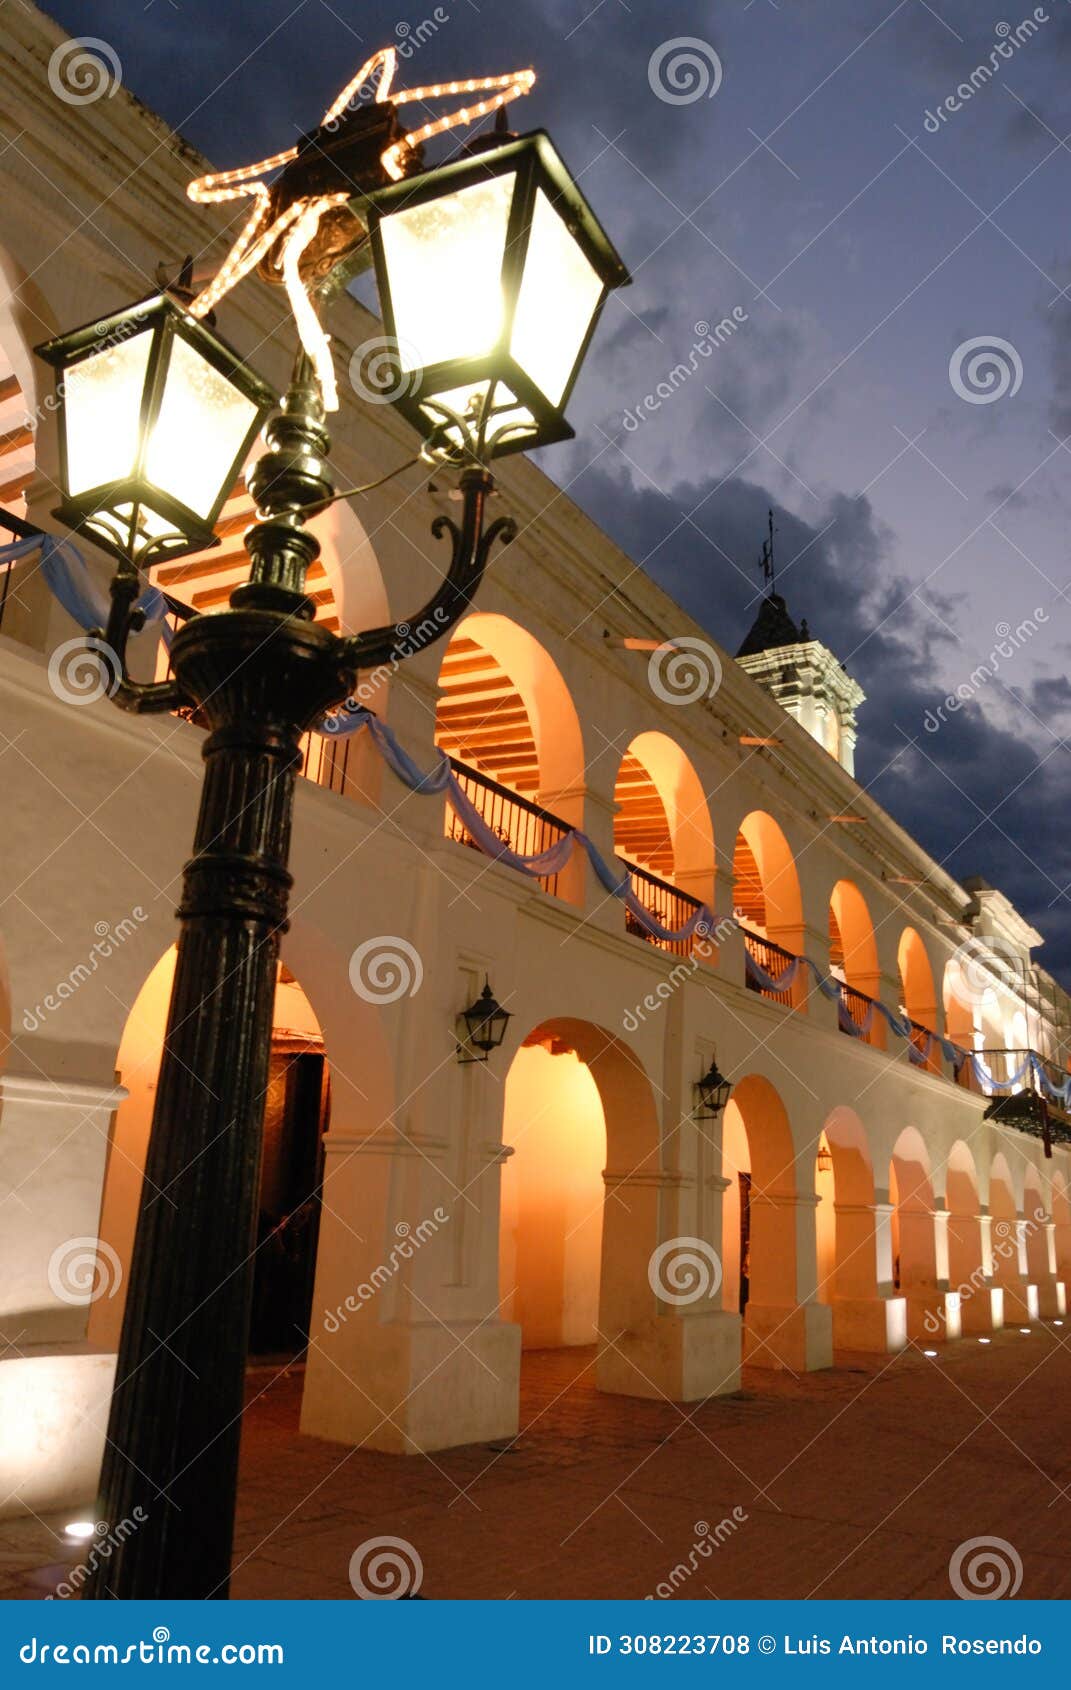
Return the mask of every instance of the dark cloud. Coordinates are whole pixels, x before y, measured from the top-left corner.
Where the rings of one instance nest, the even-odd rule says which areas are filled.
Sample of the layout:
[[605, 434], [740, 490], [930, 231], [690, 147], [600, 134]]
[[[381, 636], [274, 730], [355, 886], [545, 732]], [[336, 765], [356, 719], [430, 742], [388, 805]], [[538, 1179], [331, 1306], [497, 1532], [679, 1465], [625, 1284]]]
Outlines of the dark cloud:
[[[1071, 763], [1067, 749], [1043, 733], [1029, 739], [996, 724], [976, 699], [938, 713], [946, 694], [937, 659], [959, 643], [944, 625], [955, 612], [950, 600], [927, 594], [940, 619], [928, 614], [909, 580], [884, 574], [890, 539], [866, 498], [834, 494], [814, 524], [778, 507], [763, 485], [738, 479], [683, 488], [673, 496], [635, 488], [596, 468], [582, 477], [574, 492], [621, 545], [730, 652], [735, 651], [755, 614], [761, 590], [756, 562], [770, 504], [774, 504], [780, 570], [777, 582], [795, 619], [806, 616], [812, 632], [840, 656], [868, 694], [860, 715], [857, 773], [862, 784], [949, 872], [961, 879], [983, 871], [1047, 935], [1045, 965], [1066, 973], [1071, 942], [1071, 840], [1065, 823], [1071, 801]], [[1061, 678], [1035, 684], [1024, 731], [1071, 707], [1071, 683]]]

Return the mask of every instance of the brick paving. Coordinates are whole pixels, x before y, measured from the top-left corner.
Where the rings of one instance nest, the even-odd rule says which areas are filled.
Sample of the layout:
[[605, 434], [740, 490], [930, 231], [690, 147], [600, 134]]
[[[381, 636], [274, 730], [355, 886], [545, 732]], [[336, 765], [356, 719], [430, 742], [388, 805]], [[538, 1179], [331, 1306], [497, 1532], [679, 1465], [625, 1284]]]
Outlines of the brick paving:
[[[354, 1551], [370, 1539], [389, 1535], [413, 1545], [423, 1565], [423, 1595], [446, 1598], [636, 1598], [663, 1588], [674, 1567], [688, 1569], [674, 1584], [682, 1598], [950, 1597], [949, 1562], [958, 1545], [973, 1537], [1003, 1537], [1022, 1561], [1021, 1597], [1071, 1598], [1071, 1460], [1065, 1406], [1071, 1396], [1071, 1330], [1039, 1325], [1028, 1335], [1001, 1333], [986, 1347], [969, 1340], [947, 1346], [934, 1361], [912, 1348], [894, 1359], [840, 1355], [836, 1369], [800, 1377], [747, 1370], [742, 1392], [692, 1408], [601, 1395], [594, 1390], [591, 1350], [525, 1355], [520, 1438], [509, 1447], [471, 1446], [430, 1457], [389, 1457], [304, 1437], [297, 1430], [302, 1370], [253, 1369], [244, 1438], [233, 1595], [261, 1599], [354, 1598], [347, 1571]], [[62, 1522], [31, 1519], [0, 1524], [0, 1597], [48, 1595], [80, 1554], [57, 1534]], [[692, 1547], [719, 1538], [709, 1556]]]

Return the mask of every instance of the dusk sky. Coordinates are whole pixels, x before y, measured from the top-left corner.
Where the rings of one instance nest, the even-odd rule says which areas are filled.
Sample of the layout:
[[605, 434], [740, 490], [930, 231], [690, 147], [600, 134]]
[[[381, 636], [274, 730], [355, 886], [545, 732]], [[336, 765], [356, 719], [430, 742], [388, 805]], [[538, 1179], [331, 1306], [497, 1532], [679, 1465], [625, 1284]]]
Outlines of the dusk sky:
[[[865, 687], [858, 757], [859, 779], [955, 875], [983, 874], [1048, 936], [1038, 960], [1071, 978], [1071, 844], [1068, 839], [1071, 614], [1065, 536], [1071, 497], [1071, 194], [1066, 87], [1071, 55], [1069, 0], [898, 0], [734, 0], [707, 6], [671, 0], [447, 0], [401, 12], [396, 4], [348, 0], [54, 0], [46, 7], [73, 35], [101, 37], [120, 55], [124, 83], [222, 168], [289, 146], [375, 48], [422, 35], [400, 78], [413, 83], [535, 66], [540, 81], [513, 121], [549, 129], [633, 273], [634, 285], [611, 299], [570, 413], [577, 441], [539, 456], [541, 465], [732, 652], [754, 616], [767, 505], [776, 510], [779, 590]], [[694, 352], [703, 330], [736, 312], [734, 332], [706, 358]], [[635, 409], [691, 361], [658, 408]], [[937, 708], [958, 686], [968, 697], [941, 722]], [[995, 351], [972, 370], [969, 341]]]

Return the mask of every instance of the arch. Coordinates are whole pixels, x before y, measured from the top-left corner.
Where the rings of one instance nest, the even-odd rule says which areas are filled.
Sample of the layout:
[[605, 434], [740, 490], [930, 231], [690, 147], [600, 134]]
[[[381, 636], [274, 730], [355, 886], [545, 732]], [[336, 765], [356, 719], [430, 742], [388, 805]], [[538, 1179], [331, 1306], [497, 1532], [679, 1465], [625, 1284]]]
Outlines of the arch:
[[[570, 827], [579, 827], [583, 822], [584, 754], [578, 715], [564, 679], [547, 651], [527, 630], [501, 614], [475, 611], [461, 622], [447, 644], [440, 666], [435, 742], [453, 761], [467, 795], [493, 830], [523, 856], [549, 848]], [[541, 884], [574, 904], [583, 901], [583, 854], [576, 850], [562, 874]], [[468, 846], [474, 842], [448, 804], [445, 822], [446, 836]]]
[[[976, 1010], [967, 990], [958, 956], [954, 955], [946, 959], [942, 980], [942, 998], [946, 1036], [962, 1049], [969, 1052], [978, 1047]], [[975, 1083], [970, 1066], [965, 1063], [957, 1071], [958, 1083], [971, 1089]]]
[[659, 1240], [658, 1191], [654, 1177], [659, 1165], [659, 1124], [653, 1091], [638, 1057], [619, 1038], [595, 1024], [573, 1018], [549, 1018], [530, 1030], [515, 1056], [506, 1080], [503, 1137], [514, 1148], [502, 1175], [499, 1250], [499, 1296], [506, 1315], [520, 1321], [525, 1347], [556, 1347], [597, 1342], [596, 1382], [604, 1389], [649, 1394], [621, 1361], [620, 1334], [635, 1333], [657, 1313], [648, 1267]]
[[[865, 898], [854, 882], [842, 878], [832, 889], [829, 908], [830, 971], [852, 991], [876, 1000], [880, 997], [881, 977], [873, 925]], [[869, 1024], [861, 1036], [872, 1045], [884, 1048], [885, 1022], [871, 1010]], [[842, 1007], [857, 1025], [866, 1018], [866, 1006], [854, 1002], [849, 994]]]
[[[320, 1024], [306, 994], [288, 969], [280, 965], [275, 1001], [271, 1063], [267, 1092], [261, 1166], [261, 1213], [256, 1242], [257, 1257], [251, 1345], [262, 1350], [302, 1349], [308, 1327], [319, 1229], [323, 1134], [329, 1121], [326, 1054]], [[108, 1293], [92, 1303], [87, 1338], [97, 1349], [116, 1349], [121, 1329], [161, 1052], [176, 961], [176, 946], [171, 944], [148, 974], [129, 1012], [115, 1065], [127, 1094], [113, 1118], [109, 1136], [99, 1225], [100, 1281], [109, 1285]]]
[[906, 1295], [922, 1293], [933, 1297], [937, 1283], [936, 1241], [934, 1223], [934, 1198], [929, 1155], [919, 1130], [909, 1125], [902, 1130], [894, 1145], [890, 1161], [889, 1193], [893, 1209], [892, 1219], [893, 1273], [894, 1285]]
[[1013, 1172], [1004, 1151], [999, 1151], [992, 1159], [989, 1176], [989, 1207], [991, 1218], [991, 1239], [994, 1283], [1000, 1288], [1003, 1298], [1003, 1319], [1005, 1325], [1017, 1325], [1032, 1318], [1036, 1310], [1030, 1305], [1037, 1300], [1029, 1295], [1026, 1277], [1026, 1247], [1025, 1228], [1020, 1222], [1020, 1201]]
[[841, 1349], [886, 1352], [901, 1348], [904, 1340], [902, 1304], [888, 1298], [891, 1267], [887, 1228], [879, 1226], [871, 1155], [865, 1127], [857, 1113], [847, 1106], [837, 1106], [826, 1119], [821, 1132], [815, 1166], [817, 1280], [819, 1300], [832, 1305], [833, 1341]]
[[953, 1142], [946, 1161], [945, 1201], [948, 1211], [948, 1275], [950, 1289], [959, 1294], [963, 1329], [967, 1333], [987, 1333], [992, 1330], [992, 1308], [984, 1258], [978, 1175], [974, 1156], [964, 1139]]
[[44, 295], [10, 250], [0, 245], [0, 434], [4, 443], [0, 458], [0, 503], [20, 515], [26, 514], [25, 496], [37, 468], [49, 476], [48, 495], [53, 495], [58, 479], [58, 446], [51, 372], [32, 354], [34, 346], [58, 333], [58, 323]]
[[1027, 1280], [1039, 1286], [1050, 1278], [1047, 1224], [1050, 1216], [1044, 1199], [1042, 1181], [1038, 1168], [1029, 1163], [1024, 1172], [1024, 1188], [1023, 1207]]
[[[733, 853], [733, 912], [742, 925], [746, 954], [776, 980], [789, 963], [773, 946], [796, 957], [804, 948], [802, 900], [794, 858], [781, 828], [766, 812], [754, 811], [744, 818], [737, 833]], [[762, 987], [747, 969], [744, 983], [764, 996], [788, 1007], [807, 1008], [807, 982], [802, 970], [783, 990]]]
[[733, 872], [733, 910], [747, 925], [794, 955], [803, 951], [804, 922], [801, 889], [793, 853], [779, 824], [766, 812], [757, 810], [749, 813], [740, 824], [734, 847]]
[[579, 718], [569, 690], [553, 659], [536, 638], [510, 618], [492, 612], [473, 612], [460, 623], [445, 649], [439, 675], [440, 697], [436, 721], [436, 743], [450, 754], [557, 813], [574, 826], [581, 823], [584, 756]]
[[677, 743], [659, 730], [649, 730], [636, 735], [626, 750], [615, 781], [614, 848], [625, 861], [654, 873], [702, 902], [713, 904], [715, 857], [713, 827], [702, 783], [690, 759]]
[[[898, 948], [898, 962], [903, 1006], [908, 1018], [922, 1028], [935, 1032], [939, 1031], [938, 1024], [935, 981], [926, 948], [916, 929], [908, 926], [903, 929]], [[939, 1046], [930, 1045], [922, 1065], [932, 1071], [940, 1072], [941, 1066]], [[919, 1048], [924, 1048], [927, 1041], [921, 1040]]]
[[723, 1116], [723, 1177], [728, 1181], [723, 1196], [723, 1308], [744, 1316], [744, 1358], [766, 1366], [786, 1366], [786, 1353], [793, 1345], [793, 1313], [798, 1315], [795, 1152], [786, 1108], [775, 1088], [763, 1077], [752, 1073], [736, 1082]]

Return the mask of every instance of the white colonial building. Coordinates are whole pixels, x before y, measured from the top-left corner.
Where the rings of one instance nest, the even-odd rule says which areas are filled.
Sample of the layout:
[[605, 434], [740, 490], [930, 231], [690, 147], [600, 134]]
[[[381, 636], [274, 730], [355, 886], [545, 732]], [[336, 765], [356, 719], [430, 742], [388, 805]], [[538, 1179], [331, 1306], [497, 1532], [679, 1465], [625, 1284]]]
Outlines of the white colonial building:
[[[871, 800], [850, 773], [858, 690], [826, 649], [793, 624], [779, 645], [763, 634], [735, 662], [528, 461], [504, 469], [498, 506], [520, 525], [453, 639], [363, 683], [362, 693], [421, 767], [445, 751], [484, 817], [523, 854], [579, 826], [670, 929], [705, 902], [717, 913], [718, 940], [653, 943], [576, 850], [560, 875], [541, 882], [484, 856], [442, 799], [412, 793], [388, 771], [367, 735], [311, 739], [295, 816], [295, 889], [276, 1006], [276, 1053], [267, 1111], [253, 1349], [307, 1352], [301, 1425], [308, 1433], [401, 1454], [512, 1434], [525, 1348], [595, 1344], [602, 1390], [687, 1401], [738, 1388], [740, 1363], [797, 1370], [830, 1366], [836, 1349], [881, 1352], [1062, 1316], [1071, 1264], [1067, 1121], [1037, 1088], [1067, 1080], [1067, 999], [1031, 957], [1042, 938], [984, 881], [961, 886]], [[0, 908], [0, 1012], [3, 1016], [0, 1224], [0, 1502], [9, 1512], [88, 1500], [100, 1457], [172, 962], [177, 888], [197, 812], [201, 731], [194, 721], [122, 715], [78, 665], [77, 628], [51, 594], [31, 549], [0, 575], [0, 813], [6, 881]], [[191, 251], [209, 268], [227, 250], [227, 231], [184, 197], [205, 162], [126, 92], [76, 107], [51, 94], [47, 66], [63, 35], [31, 6], [7, 9], [0, 107], [0, 522], [55, 531], [56, 444], [50, 378], [32, 346], [148, 292]], [[318, 520], [324, 555], [311, 583], [323, 619], [352, 632], [413, 609], [444, 567], [430, 521], [451, 508], [448, 481], [419, 468]], [[370, 483], [415, 454], [414, 438], [388, 406], [359, 402], [344, 383], [333, 454], [341, 484]], [[159, 569], [158, 582], [177, 604], [210, 615], [242, 576], [249, 504], [240, 485], [226, 508], [218, 550]], [[279, 388], [286, 383], [293, 342], [284, 298], [249, 280], [220, 309], [220, 330]], [[455, 1021], [487, 980], [511, 1016], [504, 1044], [487, 1063], [459, 1061]], [[379, 329], [358, 302], [343, 296], [330, 319], [338, 371]], [[720, 1117], [696, 1111], [695, 1084], [715, 1056], [734, 1089]], [[133, 642], [140, 675], [166, 664], [156, 630]], [[711, 684], [674, 691], [670, 669], [687, 651]], [[109, 565], [84, 548], [102, 588]]]

